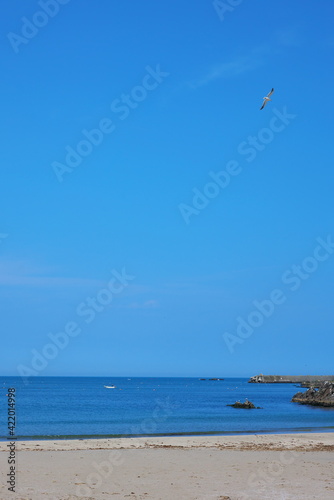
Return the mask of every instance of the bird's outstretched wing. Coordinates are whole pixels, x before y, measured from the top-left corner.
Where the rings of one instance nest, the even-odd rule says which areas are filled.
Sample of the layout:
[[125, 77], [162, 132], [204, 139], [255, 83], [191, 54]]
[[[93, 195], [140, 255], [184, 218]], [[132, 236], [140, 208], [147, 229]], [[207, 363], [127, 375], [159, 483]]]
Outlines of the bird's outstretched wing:
[[274, 93], [274, 89], [273, 87], [269, 93], [268, 93], [267, 97], [269, 97]]
[[268, 101], [266, 100], [265, 99], [260, 109], [261, 110], [264, 108]]

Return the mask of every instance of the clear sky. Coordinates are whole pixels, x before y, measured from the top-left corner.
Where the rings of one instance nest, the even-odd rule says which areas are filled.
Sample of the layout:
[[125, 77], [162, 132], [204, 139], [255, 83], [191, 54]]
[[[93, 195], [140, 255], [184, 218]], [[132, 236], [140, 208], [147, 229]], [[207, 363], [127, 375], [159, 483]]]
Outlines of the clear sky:
[[[209, 0], [132, 1], [24, 0], [2, 4], [1, 26], [1, 108], [2, 126], [0, 224], [1, 373], [8, 375], [247, 376], [258, 374], [333, 374], [334, 229], [333, 224], [333, 105], [334, 71], [333, 2], [281, 0], [269, 3], [228, 0], [215, 4]], [[266, 107], [260, 111], [262, 99], [274, 87], [275, 91]]]

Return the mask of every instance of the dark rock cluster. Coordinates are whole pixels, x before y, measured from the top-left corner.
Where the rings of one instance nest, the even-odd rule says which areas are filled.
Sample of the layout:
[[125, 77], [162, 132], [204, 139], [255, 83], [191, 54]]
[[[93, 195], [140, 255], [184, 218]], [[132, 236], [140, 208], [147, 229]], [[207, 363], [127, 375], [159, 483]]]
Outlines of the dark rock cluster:
[[251, 409], [262, 409], [259, 407], [257, 407], [251, 402], [246, 399], [244, 403], [239, 402], [241, 401], [234, 402], [236, 403], [229, 405], [225, 405], [228, 406], [236, 408]]
[[294, 395], [291, 401], [303, 404], [311, 405], [315, 406], [334, 407], [334, 382], [326, 381], [321, 384], [318, 389], [311, 387], [305, 392], [299, 392]]

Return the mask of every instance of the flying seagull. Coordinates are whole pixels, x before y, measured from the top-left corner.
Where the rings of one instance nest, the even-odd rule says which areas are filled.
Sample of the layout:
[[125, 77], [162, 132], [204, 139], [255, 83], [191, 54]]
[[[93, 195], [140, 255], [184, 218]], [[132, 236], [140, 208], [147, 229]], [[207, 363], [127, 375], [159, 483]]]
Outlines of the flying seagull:
[[274, 88], [273, 87], [266, 97], [263, 98], [263, 100], [264, 100], [262, 105], [260, 109], [261, 110], [263, 109], [268, 102], [269, 101], [271, 101], [270, 97], [273, 93], [274, 92]]

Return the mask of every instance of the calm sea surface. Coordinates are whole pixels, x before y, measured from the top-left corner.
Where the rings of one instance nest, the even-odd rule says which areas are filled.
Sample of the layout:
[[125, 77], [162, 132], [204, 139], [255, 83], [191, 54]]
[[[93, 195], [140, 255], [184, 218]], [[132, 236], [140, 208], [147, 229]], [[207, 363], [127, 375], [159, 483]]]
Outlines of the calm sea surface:
[[[227, 378], [223, 381], [202, 381], [196, 378], [171, 378], [41, 377], [31, 378], [26, 386], [20, 377], [0, 377], [0, 411], [1, 439], [8, 437], [7, 424], [7, 394], [9, 386], [16, 388], [16, 436], [28, 438], [55, 437], [95, 437], [100, 436], [176, 434], [210, 434], [309, 431], [334, 431], [334, 409], [305, 406], [290, 402], [292, 395], [301, 390], [292, 384], [249, 384], [245, 378]], [[249, 410], [237, 409], [225, 406], [239, 400], [243, 402], [245, 398], [264, 409]], [[105, 385], [116, 385], [115, 389], [106, 389]]]

